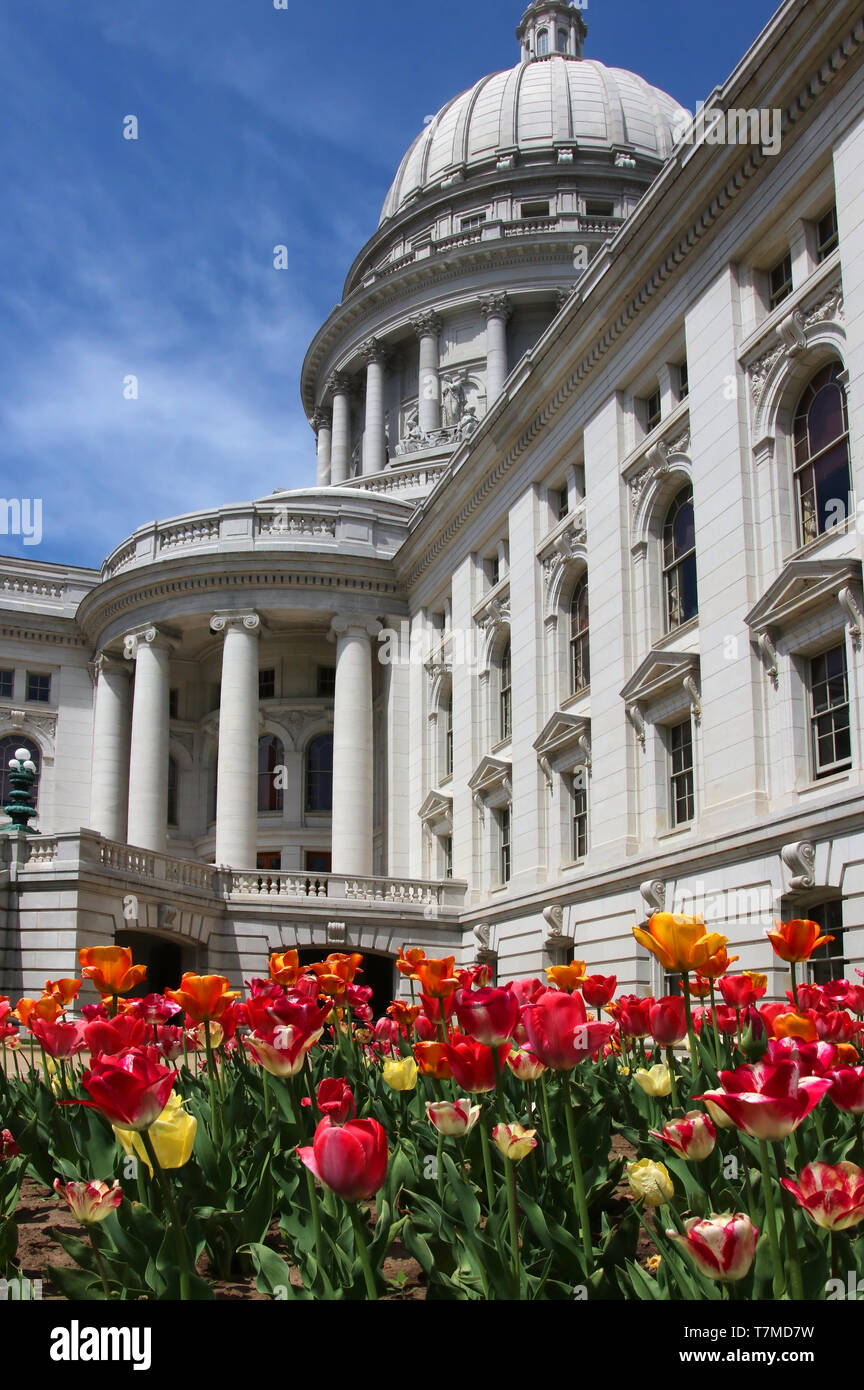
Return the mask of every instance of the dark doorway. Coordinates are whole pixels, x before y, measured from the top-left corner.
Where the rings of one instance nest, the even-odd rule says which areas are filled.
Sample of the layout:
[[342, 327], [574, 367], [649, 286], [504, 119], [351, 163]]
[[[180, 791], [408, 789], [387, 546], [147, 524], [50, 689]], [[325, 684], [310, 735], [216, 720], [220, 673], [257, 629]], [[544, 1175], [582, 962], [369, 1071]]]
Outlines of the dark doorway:
[[[356, 984], [372, 988], [371, 1006], [376, 1020], [383, 1015], [394, 996], [394, 968], [393, 957], [365, 952], [362, 966], [355, 979]], [[301, 966], [322, 960], [328, 955], [332, 953], [332, 949], [298, 948], [298, 955]], [[346, 946], [344, 953], [349, 953], [351, 948]]]
[[161, 993], [167, 988], [178, 988], [184, 970], [193, 970], [194, 964], [191, 960], [192, 952], [178, 944], [146, 933], [124, 932], [118, 935], [117, 944], [132, 949], [133, 963], [147, 965], [147, 978], [132, 991], [129, 997], [139, 998], [151, 993]]

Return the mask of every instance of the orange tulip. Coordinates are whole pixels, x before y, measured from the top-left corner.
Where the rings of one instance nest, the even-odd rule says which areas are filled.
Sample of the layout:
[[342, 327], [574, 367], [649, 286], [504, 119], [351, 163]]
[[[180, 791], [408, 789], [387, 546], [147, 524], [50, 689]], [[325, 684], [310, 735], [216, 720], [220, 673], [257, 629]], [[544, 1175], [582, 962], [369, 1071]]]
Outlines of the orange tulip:
[[820, 936], [821, 929], [817, 923], [808, 919], [794, 919], [787, 922], [775, 922], [776, 931], [766, 933], [777, 956], [788, 963], [793, 964], [808, 960], [817, 947], [833, 941], [834, 936]]
[[684, 974], [700, 970], [708, 960], [726, 946], [728, 938], [716, 933], [706, 933], [704, 922], [701, 917], [687, 917], [679, 914], [657, 913], [650, 918], [647, 929], [637, 926], [632, 929], [635, 939], [659, 959], [665, 970]]
[[194, 1022], [206, 1022], [218, 1019], [233, 1001], [240, 996], [240, 991], [230, 990], [228, 978], [217, 975], [201, 976], [187, 971], [182, 977], [179, 989], [164, 991], [166, 997], [172, 1000]]
[[64, 1009], [74, 1001], [82, 986], [83, 981], [76, 979], [62, 979], [57, 981], [46, 981], [44, 988], [45, 995], [52, 995]]
[[700, 966], [699, 974], [711, 981], [716, 981], [728, 972], [732, 964], [739, 960], [738, 956], [728, 956], [725, 943], [722, 947], [716, 951]]
[[64, 1011], [58, 1000], [51, 995], [43, 995], [38, 1001], [27, 997], [19, 999], [13, 1014], [25, 1027], [30, 1027], [30, 1019], [39, 1019], [48, 1023], [54, 1023], [62, 1015]]
[[710, 997], [712, 985], [712, 980], [704, 976], [700, 973], [696, 973], [690, 980], [690, 989], [691, 997], [695, 998], [704, 999]]
[[446, 1047], [440, 1043], [427, 1041], [414, 1043], [413, 1053], [421, 1074], [437, 1080], [451, 1079], [452, 1073], [447, 1056]]
[[271, 954], [269, 961], [269, 970], [271, 979], [275, 982], [287, 987], [294, 985], [302, 973], [306, 973], [307, 967], [300, 967], [298, 951], [293, 949], [283, 952], [275, 952]]
[[410, 1005], [400, 1000], [393, 1000], [385, 1012], [402, 1028], [413, 1028], [417, 1018], [422, 1011], [420, 1005]]
[[811, 1018], [800, 1015], [794, 1011], [790, 1011], [774, 1018], [772, 1026], [774, 1038], [795, 1038], [805, 1042], [814, 1042], [818, 1040], [818, 1032]]
[[426, 960], [425, 951], [421, 948], [413, 948], [405, 952], [404, 948], [400, 948], [398, 958], [396, 962], [396, 968], [399, 973], [410, 978], [420, 979], [416, 972], [419, 964]]
[[836, 1062], [841, 1065], [856, 1067], [859, 1062], [859, 1054], [857, 1048], [850, 1043], [841, 1043], [837, 1045], [837, 1053]]
[[459, 980], [452, 974], [455, 961], [455, 956], [440, 959], [425, 959], [417, 965], [416, 975], [421, 985], [421, 994], [434, 998], [448, 998], [459, 986]]
[[344, 1002], [347, 994], [347, 986], [353, 982], [363, 960], [362, 954], [331, 953], [324, 961], [311, 964], [307, 969], [316, 975], [320, 992], [324, 995], [332, 998], [338, 1003]]
[[741, 972], [750, 979], [757, 999], [762, 998], [767, 991], [768, 980], [768, 976], [759, 972], [749, 971]]
[[587, 971], [585, 962], [574, 959], [569, 965], [557, 965], [547, 968], [546, 972], [549, 982], [562, 991], [570, 993], [580, 988], [586, 977]]
[[133, 965], [131, 948], [118, 946], [82, 948], [79, 952], [79, 960], [84, 978], [90, 981], [102, 995], [115, 997], [127, 994], [146, 978], [147, 972], [145, 965]]

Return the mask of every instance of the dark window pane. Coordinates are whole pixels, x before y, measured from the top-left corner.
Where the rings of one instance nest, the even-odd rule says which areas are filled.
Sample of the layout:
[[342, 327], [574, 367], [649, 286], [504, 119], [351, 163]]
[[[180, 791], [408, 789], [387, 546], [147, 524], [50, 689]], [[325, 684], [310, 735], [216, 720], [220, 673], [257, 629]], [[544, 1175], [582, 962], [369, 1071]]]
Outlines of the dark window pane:
[[283, 810], [283, 788], [277, 785], [278, 770], [284, 766], [284, 746], [281, 740], [274, 736], [267, 735], [258, 740], [258, 812], [278, 812]]
[[306, 809], [310, 811], [328, 812], [332, 810], [333, 742], [333, 734], [323, 734], [313, 739], [307, 747], [306, 760]]

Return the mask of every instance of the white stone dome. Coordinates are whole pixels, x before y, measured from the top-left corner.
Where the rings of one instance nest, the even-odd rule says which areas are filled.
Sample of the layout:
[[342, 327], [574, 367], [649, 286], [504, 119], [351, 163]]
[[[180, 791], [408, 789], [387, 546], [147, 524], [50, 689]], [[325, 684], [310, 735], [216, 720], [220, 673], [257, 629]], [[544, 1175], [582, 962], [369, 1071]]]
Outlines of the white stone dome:
[[619, 149], [662, 161], [673, 152], [672, 128], [681, 104], [639, 76], [622, 68], [611, 68], [598, 61], [559, 55], [536, 59], [486, 77], [446, 104], [415, 140], [404, 157], [383, 206], [381, 223], [455, 174], [457, 181], [494, 168], [499, 160], [514, 156], [518, 163], [555, 162], [561, 149], [574, 149], [577, 157]]

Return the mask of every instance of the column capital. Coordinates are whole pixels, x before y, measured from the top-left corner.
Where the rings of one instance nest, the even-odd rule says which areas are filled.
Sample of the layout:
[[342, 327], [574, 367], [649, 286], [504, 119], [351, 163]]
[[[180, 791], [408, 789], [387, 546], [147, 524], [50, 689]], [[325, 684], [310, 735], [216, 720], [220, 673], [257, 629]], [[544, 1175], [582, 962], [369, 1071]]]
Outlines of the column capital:
[[228, 610], [224, 611], [218, 611], [211, 616], [210, 623], [210, 630], [215, 633], [224, 633], [229, 627], [241, 627], [251, 634], [258, 636], [262, 635], [263, 625], [260, 616], [254, 612], [239, 612], [235, 610]]
[[332, 373], [327, 379], [325, 383], [325, 392], [333, 396], [340, 394], [345, 395], [349, 394], [352, 388], [352, 379], [348, 373], [336, 371]]
[[124, 646], [123, 655], [126, 660], [135, 660], [142, 648], [149, 648], [165, 650], [173, 650], [179, 643], [179, 635], [153, 625], [149, 625], [125, 634], [123, 641]]
[[507, 321], [513, 312], [513, 307], [507, 292], [496, 292], [479, 296], [479, 302], [481, 310], [485, 318], [496, 317]]
[[332, 412], [324, 408], [320, 407], [315, 409], [310, 417], [310, 424], [316, 436], [322, 428], [330, 429], [332, 426]]
[[95, 685], [103, 674], [121, 674], [128, 677], [131, 673], [131, 667], [125, 663], [123, 655], [104, 651], [100, 651], [87, 665]]
[[378, 339], [373, 336], [364, 341], [360, 347], [360, 353], [363, 360], [367, 365], [372, 363], [383, 364], [387, 356], [387, 350], [384, 344]]
[[382, 630], [382, 623], [361, 616], [337, 614], [331, 619], [330, 634], [331, 640], [353, 630], [370, 637], [376, 637]]
[[438, 336], [442, 328], [442, 319], [436, 311], [430, 310], [421, 313], [411, 318], [411, 325], [418, 338]]

